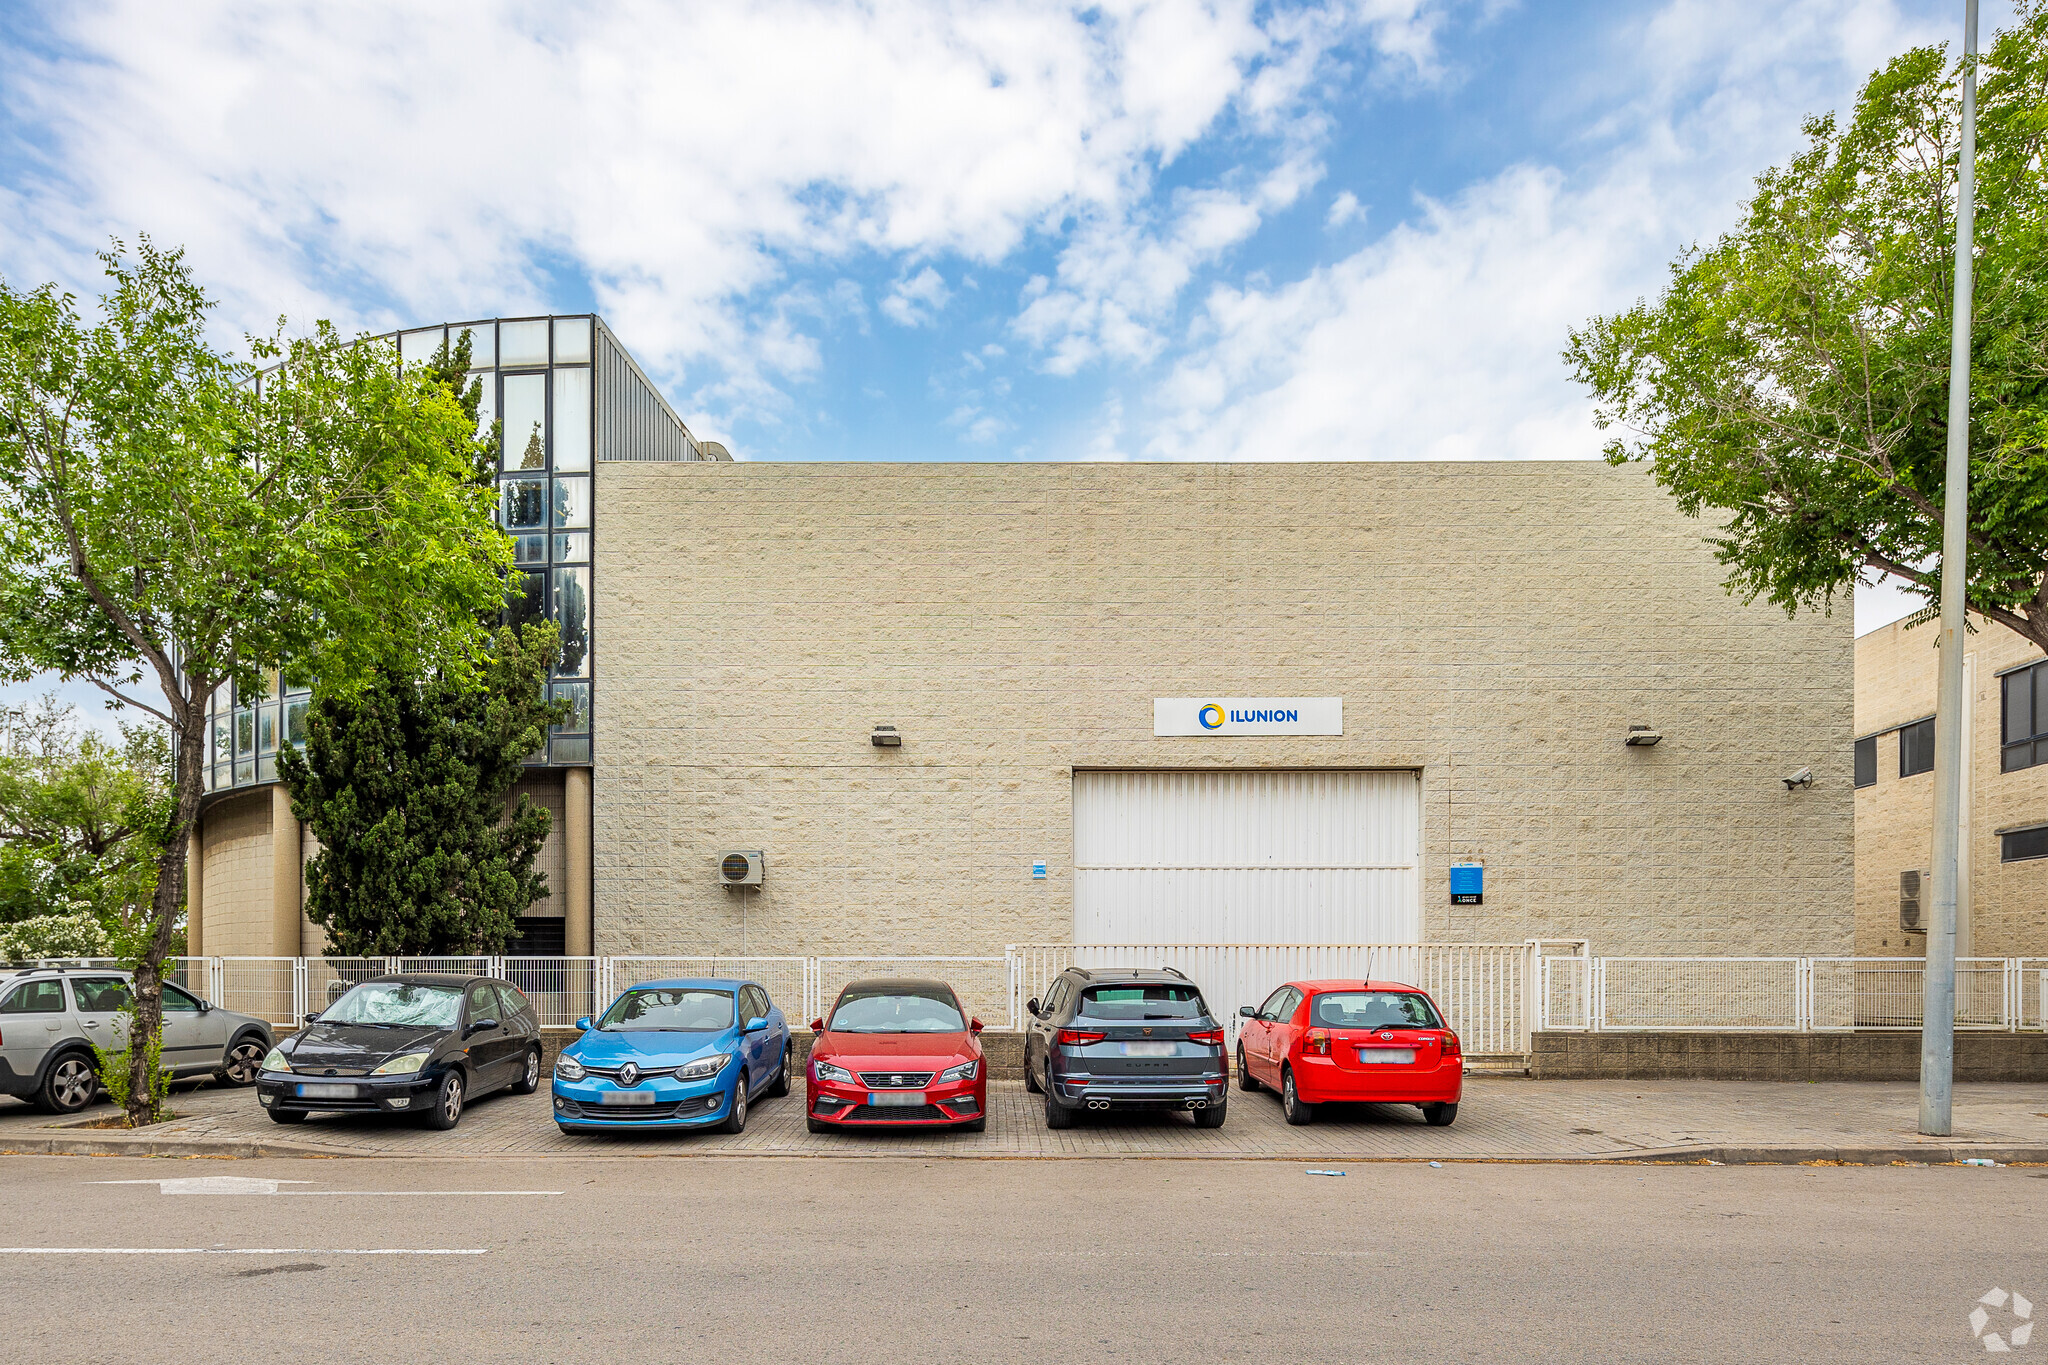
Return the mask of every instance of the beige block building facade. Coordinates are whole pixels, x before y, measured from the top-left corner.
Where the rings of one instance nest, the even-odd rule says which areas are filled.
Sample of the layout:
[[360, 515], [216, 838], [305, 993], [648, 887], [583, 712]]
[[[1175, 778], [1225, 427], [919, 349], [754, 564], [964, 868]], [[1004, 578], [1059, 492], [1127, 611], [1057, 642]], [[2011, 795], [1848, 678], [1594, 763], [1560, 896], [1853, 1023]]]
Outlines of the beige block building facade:
[[[1427, 942], [1586, 938], [1600, 954], [1840, 954], [1856, 940], [1852, 761], [1852, 629], [1847, 616], [1798, 618], [1729, 597], [1704, 536], [1641, 471], [1588, 463], [1154, 465], [706, 464], [607, 465], [597, 488], [594, 629], [605, 654], [593, 734], [593, 945], [600, 954], [996, 954], [1006, 943], [1074, 941], [1076, 784], [1100, 769], [1149, 773], [1389, 771], [1413, 776], [1415, 932]], [[1342, 735], [1155, 736], [1154, 699], [1204, 697], [1342, 698]], [[762, 850], [768, 874], [758, 891], [719, 885], [717, 859], [728, 850]], [[1484, 864], [1483, 904], [1451, 904], [1449, 867]], [[1654, 748], [1623, 744], [1632, 723], [1662, 733]], [[898, 726], [900, 748], [874, 747], [875, 725]], [[1781, 778], [1805, 766], [1813, 785], [1789, 791]]]
[[[1965, 647], [1966, 734], [1958, 955], [2048, 956], [2048, 847], [2048, 832], [2029, 839], [2030, 831], [2048, 829], [2048, 762], [2035, 765], [2029, 748], [2022, 766], [2007, 771], [2004, 706], [2008, 684], [2030, 691], [2036, 679], [2019, 675], [2044, 659], [2038, 647], [2003, 627], [1974, 616]], [[1934, 716], [1937, 691], [1937, 625], [1909, 628], [1901, 621], [1862, 635], [1855, 642], [1855, 730], [1870, 781], [1856, 790], [1856, 952], [1866, 956], [1919, 956], [1925, 952], [1925, 933], [1902, 928], [1902, 873], [1920, 876], [1922, 913], [1931, 913], [1931, 848], [1935, 773], [1907, 770], [1931, 763], [1931, 743], [1921, 750], [1922, 724]], [[2014, 739], [2031, 733], [2031, 717], [2014, 716]], [[1902, 734], [1911, 761], [1901, 763]]]

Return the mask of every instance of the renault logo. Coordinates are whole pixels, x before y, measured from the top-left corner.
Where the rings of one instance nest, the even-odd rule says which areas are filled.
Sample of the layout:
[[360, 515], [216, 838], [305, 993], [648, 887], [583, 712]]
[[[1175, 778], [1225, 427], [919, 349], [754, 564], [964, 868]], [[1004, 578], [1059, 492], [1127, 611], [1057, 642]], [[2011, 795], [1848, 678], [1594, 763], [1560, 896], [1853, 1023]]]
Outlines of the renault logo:
[[640, 1071], [636, 1064], [629, 1062], [620, 1068], [618, 1075], [618, 1082], [623, 1087], [631, 1087], [635, 1085], [640, 1077]]

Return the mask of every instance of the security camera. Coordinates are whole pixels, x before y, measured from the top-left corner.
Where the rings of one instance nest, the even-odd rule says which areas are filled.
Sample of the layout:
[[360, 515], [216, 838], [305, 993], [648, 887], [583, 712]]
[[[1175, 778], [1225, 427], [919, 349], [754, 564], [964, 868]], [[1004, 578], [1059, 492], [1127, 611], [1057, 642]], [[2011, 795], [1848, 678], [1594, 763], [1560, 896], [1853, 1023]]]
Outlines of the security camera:
[[1813, 780], [1813, 775], [1810, 767], [1802, 767], [1795, 772], [1781, 779], [1788, 792], [1799, 787], [1811, 787]]

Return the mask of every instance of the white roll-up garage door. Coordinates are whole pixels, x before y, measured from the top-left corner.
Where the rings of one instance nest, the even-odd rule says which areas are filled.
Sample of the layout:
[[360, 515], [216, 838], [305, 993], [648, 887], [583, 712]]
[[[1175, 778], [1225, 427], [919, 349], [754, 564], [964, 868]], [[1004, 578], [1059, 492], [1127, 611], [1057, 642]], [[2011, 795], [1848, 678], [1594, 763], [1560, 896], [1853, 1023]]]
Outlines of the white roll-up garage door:
[[1079, 944], [1288, 943], [1406, 943], [1419, 941], [1419, 774], [1409, 770], [1282, 770], [1278, 771], [1079, 771], [1074, 774], [1075, 868], [1075, 941]]

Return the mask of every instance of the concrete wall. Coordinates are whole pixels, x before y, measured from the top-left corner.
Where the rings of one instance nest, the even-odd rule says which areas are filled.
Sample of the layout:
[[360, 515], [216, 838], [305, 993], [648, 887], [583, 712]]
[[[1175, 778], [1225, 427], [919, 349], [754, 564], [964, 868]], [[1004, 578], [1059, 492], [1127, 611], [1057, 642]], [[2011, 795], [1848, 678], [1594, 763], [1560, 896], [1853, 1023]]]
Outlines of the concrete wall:
[[[1925, 952], [1925, 936], [1900, 931], [1900, 872], [1931, 869], [1932, 809], [1935, 775], [1931, 772], [1900, 778], [1897, 728], [1933, 714], [1937, 689], [1936, 626], [1932, 623], [1910, 630], [1900, 622], [1865, 634], [1855, 642], [1855, 735], [1877, 734], [1877, 783], [1856, 792], [1856, 951], [1860, 954], [1917, 956]], [[1964, 871], [1968, 900], [1968, 950], [1984, 956], [2048, 956], [2048, 859], [2001, 864], [1999, 829], [2048, 821], [2048, 765], [2001, 773], [2001, 671], [2042, 658], [2040, 649], [2002, 626], [1972, 617], [1976, 630], [1968, 636], [1965, 651], [1969, 700]], [[1932, 907], [1930, 879], [1923, 891], [1924, 910]]]
[[[1641, 472], [1588, 463], [1356, 464], [1309, 465], [604, 465], [596, 497], [605, 557], [596, 581], [596, 625], [605, 643], [596, 710], [596, 951], [639, 952], [989, 954], [1006, 942], [1071, 938], [1071, 772], [1078, 767], [1396, 767], [1422, 772], [1424, 935], [1441, 941], [1591, 936], [1599, 953], [1831, 953], [1852, 943], [1851, 630], [1848, 616], [1798, 618], [1729, 598], [1703, 536]], [[1151, 698], [1198, 695], [1344, 696], [1341, 738], [1153, 738]], [[732, 847], [767, 851], [767, 887], [744, 897], [714, 883], [714, 855]], [[1450, 907], [1446, 865], [1469, 858], [1488, 864], [1484, 907]], [[1623, 747], [1631, 722], [1663, 730], [1658, 748]], [[902, 749], [872, 748], [875, 723], [901, 727]], [[1808, 764], [1813, 789], [1788, 793], [1777, 778]], [[1029, 880], [1031, 859], [1048, 860], [1047, 882]]]
[[297, 945], [284, 948], [275, 944], [272, 890], [271, 797], [267, 787], [227, 797], [208, 807], [202, 817], [203, 874], [202, 909], [205, 951], [212, 956], [297, 956]]
[[549, 895], [524, 912], [528, 915], [561, 917], [565, 912], [568, 883], [565, 836], [566, 818], [562, 772], [543, 771], [521, 778], [514, 786], [508, 801], [508, 809], [523, 794], [550, 814], [550, 827], [544, 844], [536, 860], [536, 866], [547, 878]]
[[[1810, 1033], [1619, 1032], [1585, 1033], [1539, 1032], [1533, 1035], [1530, 1075], [1540, 1079], [1699, 1079], [1773, 1081], [1917, 1081], [1920, 1067], [1920, 1033], [1904, 1032]], [[2048, 1081], [2048, 1037], [2038, 1033], [1961, 1032], [1956, 1033], [1955, 1076], [1956, 1081]]]

